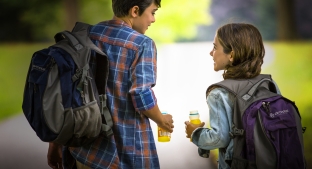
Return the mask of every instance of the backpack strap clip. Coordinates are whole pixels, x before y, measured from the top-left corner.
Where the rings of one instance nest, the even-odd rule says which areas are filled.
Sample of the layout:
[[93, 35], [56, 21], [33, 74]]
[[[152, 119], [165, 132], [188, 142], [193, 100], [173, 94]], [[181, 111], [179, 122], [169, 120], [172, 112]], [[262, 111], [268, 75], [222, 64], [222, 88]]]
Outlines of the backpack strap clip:
[[74, 74], [72, 78], [72, 82], [74, 82], [80, 78], [82, 74], [82, 69], [76, 69], [76, 73]]
[[229, 132], [229, 134], [232, 139], [236, 137], [237, 136], [242, 136], [244, 133], [244, 129], [240, 129], [236, 128], [237, 127], [233, 124], [232, 130], [233, 131]]
[[104, 118], [103, 121], [104, 119], [105, 124], [102, 124], [102, 130], [104, 134], [107, 137], [111, 137], [109, 136], [113, 135], [112, 127], [113, 125], [112, 119], [109, 111], [107, 107], [106, 102], [107, 98], [106, 95], [99, 95], [100, 103], [100, 109], [101, 113]]

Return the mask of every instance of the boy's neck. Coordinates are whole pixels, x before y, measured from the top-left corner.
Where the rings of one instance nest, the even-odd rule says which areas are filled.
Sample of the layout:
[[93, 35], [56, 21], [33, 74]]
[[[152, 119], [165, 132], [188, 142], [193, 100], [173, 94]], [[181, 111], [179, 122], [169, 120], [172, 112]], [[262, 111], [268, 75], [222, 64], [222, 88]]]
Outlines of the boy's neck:
[[126, 25], [129, 25], [132, 29], [132, 23], [130, 18], [126, 16], [127, 17], [120, 17], [114, 16], [113, 19], [116, 20], [122, 21], [126, 23], [128, 24]]

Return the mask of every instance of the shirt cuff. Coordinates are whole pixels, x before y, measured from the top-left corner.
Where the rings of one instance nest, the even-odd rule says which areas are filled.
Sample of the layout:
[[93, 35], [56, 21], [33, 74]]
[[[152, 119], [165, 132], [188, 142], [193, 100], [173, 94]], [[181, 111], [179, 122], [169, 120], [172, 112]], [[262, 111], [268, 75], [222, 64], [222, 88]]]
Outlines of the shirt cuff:
[[132, 95], [133, 104], [136, 111], [140, 112], [141, 111], [145, 111], [150, 109], [154, 107], [155, 106], [157, 101], [153, 91], [152, 89], [148, 89], [140, 93]]
[[200, 127], [196, 128], [192, 133], [191, 136], [193, 143], [195, 139], [196, 142], [199, 142], [197, 141], [199, 138], [200, 137], [196, 135], [196, 133], [198, 130], [202, 130], [203, 128], [204, 127]]

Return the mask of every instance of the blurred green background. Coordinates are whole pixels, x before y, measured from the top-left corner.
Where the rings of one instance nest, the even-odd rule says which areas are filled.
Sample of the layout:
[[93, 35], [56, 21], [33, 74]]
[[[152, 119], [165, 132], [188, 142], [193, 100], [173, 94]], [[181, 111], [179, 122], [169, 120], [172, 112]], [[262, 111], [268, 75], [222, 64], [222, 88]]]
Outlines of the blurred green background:
[[[156, 12], [156, 21], [146, 34], [154, 39], [157, 44], [192, 42], [205, 41], [212, 41], [216, 29], [223, 24], [231, 22], [244, 22], [251, 23], [258, 27], [263, 37], [265, 43], [271, 46], [275, 54], [272, 63], [261, 72], [271, 74], [280, 87], [283, 95], [296, 102], [301, 114], [303, 126], [308, 127], [304, 136], [305, 150], [308, 166], [312, 166], [312, 135], [308, 133], [312, 130], [312, 123], [308, 123], [312, 120], [312, 69], [310, 65], [312, 60], [312, 13], [310, 9], [312, 1], [308, 0], [289, 0], [285, 1], [281, 0], [196, 0], [189, 0], [183, 1], [177, 0], [162, 1], [162, 7]], [[112, 18], [111, 1], [107, 0], [88, 1], [84, 0], [26, 0], [22, 2], [18, 0], [0, 0], [0, 18], [2, 22], [0, 30], [0, 122], [15, 115], [21, 114], [22, 110], [21, 106], [26, 76], [31, 57], [34, 52], [53, 44], [53, 37], [56, 32], [71, 29], [76, 21], [82, 21], [92, 24]]]

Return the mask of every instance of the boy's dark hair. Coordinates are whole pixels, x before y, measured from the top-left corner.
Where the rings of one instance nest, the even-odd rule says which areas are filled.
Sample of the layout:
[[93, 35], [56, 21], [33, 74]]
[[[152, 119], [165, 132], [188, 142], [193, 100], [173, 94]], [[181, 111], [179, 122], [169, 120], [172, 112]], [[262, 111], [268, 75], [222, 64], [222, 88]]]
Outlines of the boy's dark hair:
[[134, 6], [138, 6], [139, 8], [139, 15], [143, 15], [142, 14], [145, 10], [148, 7], [153, 3], [159, 7], [161, 6], [161, 0], [112, 0], [112, 8], [115, 15], [115, 16], [120, 17], [122, 17], [128, 15], [129, 10]]

